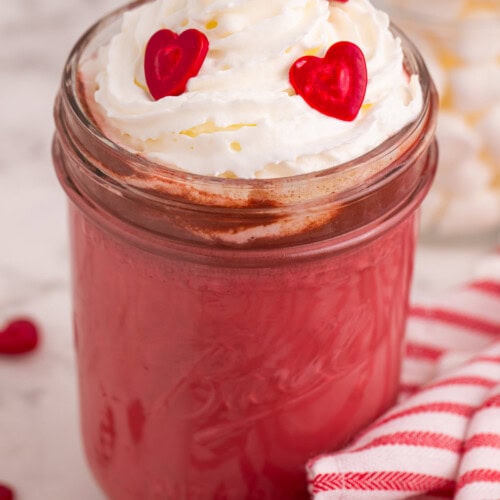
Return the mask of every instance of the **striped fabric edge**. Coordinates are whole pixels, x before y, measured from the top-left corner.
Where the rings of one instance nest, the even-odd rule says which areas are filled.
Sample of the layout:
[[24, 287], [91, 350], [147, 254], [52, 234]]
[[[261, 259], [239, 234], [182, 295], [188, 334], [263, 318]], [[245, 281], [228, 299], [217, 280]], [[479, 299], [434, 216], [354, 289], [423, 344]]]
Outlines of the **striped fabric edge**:
[[354, 472], [341, 472], [317, 475], [312, 483], [312, 494], [334, 490], [341, 491], [351, 490], [366, 491], [431, 492], [435, 490], [444, 491], [454, 491], [455, 487], [455, 481], [446, 479], [428, 474], [415, 473], [404, 471], [384, 471], [380, 472], [364, 472], [360, 473]]
[[488, 389], [492, 388], [497, 384], [496, 380], [490, 378], [477, 376], [468, 376], [464, 376], [450, 377], [451, 378], [434, 383], [425, 385], [413, 384], [401, 384], [400, 389], [402, 391], [411, 394], [409, 395], [420, 394], [432, 391], [439, 388], [457, 386], [476, 386]]
[[500, 450], [500, 435], [493, 433], [477, 433], [468, 438], [465, 442], [463, 446], [463, 451], [467, 452], [479, 447], [494, 448]]
[[[482, 283], [476, 285], [472, 282], [469, 286], [457, 289], [448, 296], [441, 299], [426, 302], [422, 301], [415, 305], [413, 309], [420, 316], [431, 316], [436, 322], [447, 323], [458, 326], [461, 318], [465, 318], [464, 327], [474, 330], [480, 330], [481, 321], [485, 324], [496, 325], [500, 325], [500, 311], [498, 308], [498, 301], [500, 296], [487, 292], [486, 284]], [[493, 289], [493, 283], [489, 283], [488, 288]], [[428, 315], [422, 312], [427, 310], [431, 311]]]
[[422, 346], [411, 339], [408, 343], [408, 349], [409, 353], [403, 363], [403, 370], [400, 389], [403, 394], [411, 395], [423, 390], [428, 390], [445, 385], [455, 384], [468, 385], [481, 385], [488, 388], [494, 386], [496, 382], [496, 377], [488, 381], [486, 377], [480, 375], [484, 373], [485, 369], [493, 374], [496, 372], [496, 368], [490, 369], [481, 365], [488, 364], [494, 365], [500, 363], [500, 351], [486, 354], [475, 354], [468, 353], [456, 358], [462, 361], [462, 366], [468, 366], [467, 373], [463, 373], [460, 377], [451, 378], [445, 374], [441, 376], [434, 382], [428, 380], [429, 373], [433, 373], [432, 368], [436, 370], [438, 366], [438, 362], [442, 360], [443, 356], [451, 356], [446, 351], [430, 346]]
[[374, 438], [364, 445], [350, 449], [349, 452], [358, 452], [372, 448], [382, 446], [393, 446], [397, 445], [421, 447], [427, 447], [446, 450], [457, 453], [460, 453], [462, 449], [462, 440], [443, 433], [424, 431], [401, 431], [392, 433], [380, 435]]
[[478, 291], [488, 294], [493, 296], [500, 297], [500, 281], [486, 280], [478, 280], [466, 286], [466, 288], [471, 290]]
[[456, 493], [468, 485], [479, 482], [486, 482], [499, 483], [499, 491], [500, 489], [500, 469], [488, 469], [482, 468], [480, 469], [476, 469], [470, 470], [465, 473], [460, 478], [456, 485]]
[[431, 362], [436, 362], [446, 353], [446, 349], [439, 348], [425, 343], [412, 340], [408, 340], [406, 344], [406, 351], [405, 353], [406, 357], [414, 358], [419, 360], [423, 360]]
[[486, 320], [475, 316], [469, 315], [443, 307], [435, 307], [413, 306], [410, 310], [411, 317], [424, 319], [442, 323], [457, 327], [463, 328], [477, 334], [494, 338], [500, 335], [500, 323]]
[[473, 414], [476, 409], [474, 406], [460, 403], [442, 402], [432, 402], [430, 403], [424, 403], [406, 408], [383, 417], [378, 420], [367, 429], [358, 434], [358, 438], [386, 424], [402, 418], [414, 415], [438, 413], [443, 413], [468, 419]]
[[[456, 497], [460, 500], [476, 498], [500, 498], [500, 471], [499, 467], [500, 461], [500, 381], [498, 385], [493, 389], [472, 417], [468, 427], [466, 439], [464, 445], [464, 453], [460, 464], [456, 492]], [[500, 366], [497, 373], [500, 379]]]
[[495, 340], [494, 335], [479, 333], [461, 325], [454, 325], [443, 322], [437, 322], [425, 317], [410, 316], [408, 320], [407, 329], [407, 341], [422, 344], [435, 349], [440, 349], [447, 354], [466, 352], [472, 352], [476, 353], [483, 349], [487, 348], [489, 344]]

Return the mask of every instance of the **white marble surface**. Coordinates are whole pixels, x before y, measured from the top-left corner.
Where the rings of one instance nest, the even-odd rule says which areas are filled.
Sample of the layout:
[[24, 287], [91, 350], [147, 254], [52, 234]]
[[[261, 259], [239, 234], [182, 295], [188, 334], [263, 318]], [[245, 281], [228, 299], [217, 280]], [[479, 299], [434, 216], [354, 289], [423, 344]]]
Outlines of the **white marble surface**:
[[[119, 5], [119, 0], [3, 0], [0, 15], [0, 210], [0, 327], [12, 316], [29, 314], [40, 323], [44, 336], [40, 351], [19, 360], [0, 358], [0, 482], [15, 484], [19, 500], [103, 500], [85, 465], [79, 441], [75, 374], [71, 332], [67, 242], [64, 198], [51, 167], [50, 148], [52, 129], [52, 106], [64, 60], [76, 38], [89, 24], [103, 13]], [[414, 294], [422, 297], [441, 292], [467, 279], [486, 250], [485, 244], [457, 249], [424, 247], [419, 248]]]

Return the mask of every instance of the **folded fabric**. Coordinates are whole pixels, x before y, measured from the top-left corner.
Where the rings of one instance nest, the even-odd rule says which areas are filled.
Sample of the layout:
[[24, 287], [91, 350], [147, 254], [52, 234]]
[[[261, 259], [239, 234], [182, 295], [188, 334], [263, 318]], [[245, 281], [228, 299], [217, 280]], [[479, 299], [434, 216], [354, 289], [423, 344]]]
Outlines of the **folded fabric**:
[[443, 298], [412, 306], [408, 325], [406, 354], [403, 364], [401, 391], [398, 404], [361, 432], [345, 449], [312, 459], [307, 465], [310, 492], [314, 500], [382, 499], [387, 500], [409, 498], [415, 499], [454, 498], [461, 500], [500, 499], [500, 254], [495, 254], [482, 266], [479, 279]]

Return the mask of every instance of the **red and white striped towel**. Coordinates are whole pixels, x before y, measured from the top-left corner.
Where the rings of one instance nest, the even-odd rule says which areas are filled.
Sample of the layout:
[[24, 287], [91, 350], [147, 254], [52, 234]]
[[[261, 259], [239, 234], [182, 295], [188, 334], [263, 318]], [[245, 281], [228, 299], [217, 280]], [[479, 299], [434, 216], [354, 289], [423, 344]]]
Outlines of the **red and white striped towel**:
[[386, 500], [408, 498], [416, 499], [453, 498], [460, 500], [500, 499], [500, 253], [491, 257], [485, 265], [480, 279], [442, 299], [412, 307], [408, 328], [406, 357], [403, 364], [402, 387], [398, 404], [363, 431], [343, 450], [311, 460], [307, 467], [310, 491], [314, 500], [382, 499]]

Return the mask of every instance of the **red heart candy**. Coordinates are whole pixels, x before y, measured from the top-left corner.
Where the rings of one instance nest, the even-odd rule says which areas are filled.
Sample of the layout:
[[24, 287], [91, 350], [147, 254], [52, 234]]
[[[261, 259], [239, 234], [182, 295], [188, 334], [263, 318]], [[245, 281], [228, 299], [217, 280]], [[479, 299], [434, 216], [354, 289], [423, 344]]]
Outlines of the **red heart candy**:
[[5, 330], [0, 331], [0, 354], [7, 354], [11, 355], [22, 354], [32, 351], [38, 346], [39, 338], [37, 327], [29, 320], [25, 319], [19, 319], [10, 323]]
[[367, 71], [365, 58], [360, 48], [351, 42], [343, 41], [331, 46], [323, 58], [312, 56], [305, 56], [296, 60], [290, 69], [289, 75], [290, 83], [297, 93], [313, 108], [326, 115], [346, 121], [353, 121], [358, 114], [365, 96], [367, 85]]
[[195, 29], [189, 29], [178, 35], [170, 30], [162, 29], [154, 34], [150, 39], [146, 47], [144, 65], [146, 81], [152, 97], [157, 100], [167, 96], [176, 96], [181, 94], [185, 91], [188, 80], [198, 74], [207, 54], [209, 45], [207, 37], [201, 32]]
[[14, 500], [15, 496], [14, 497], [14, 493], [11, 489], [6, 486], [0, 484], [0, 500]]

